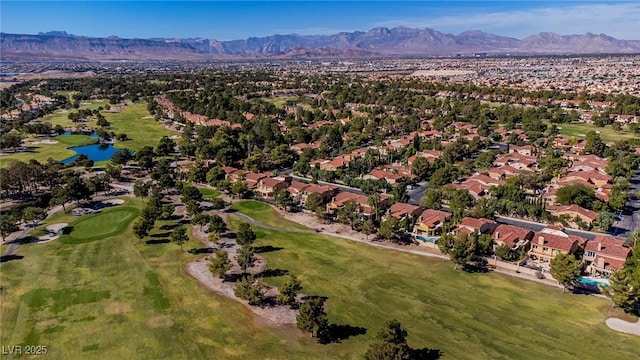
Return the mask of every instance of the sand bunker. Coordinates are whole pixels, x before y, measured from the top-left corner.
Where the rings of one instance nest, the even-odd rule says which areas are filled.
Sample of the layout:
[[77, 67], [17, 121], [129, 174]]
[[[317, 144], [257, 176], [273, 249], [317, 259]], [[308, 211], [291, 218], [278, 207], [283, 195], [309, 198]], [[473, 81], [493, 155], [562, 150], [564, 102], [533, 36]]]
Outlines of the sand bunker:
[[640, 336], [640, 319], [634, 323], [626, 321], [616, 318], [608, 318], [606, 321], [606, 325], [610, 328], [616, 331], [634, 335]]
[[120, 199], [114, 199], [112, 200], [106, 200], [102, 201], [103, 204], [107, 206], [114, 206], [124, 204], [124, 200]]

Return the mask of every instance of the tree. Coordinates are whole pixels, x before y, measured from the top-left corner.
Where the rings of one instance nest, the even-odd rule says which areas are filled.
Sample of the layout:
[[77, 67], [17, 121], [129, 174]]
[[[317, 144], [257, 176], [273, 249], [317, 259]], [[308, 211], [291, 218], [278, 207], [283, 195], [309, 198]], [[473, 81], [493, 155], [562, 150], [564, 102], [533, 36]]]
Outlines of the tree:
[[593, 154], [604, 158], [604, 153], [606, 149], [606, 144], [602, 140], [602, 139], [597, 131], [591, 130], [586, 135], [586, 143], [585, 147], [583, 151], [584, 154]]
[[169, 237], [169, 241], [177, 243], [180, 247], [181, 251], [185, 251], [183, 249], [183, 244], [187, 242], [189, 239], [189, 237], [187, 233], [186, 227], [182, 226], [180, 226], [175, 228], [172, 232]]
[[132, 160], [133, 156], [130, 150], [124, 148], [119, 150], [118, 150], [114, 153], [113, 154], [111, 158], [111, 163], [115, 165], [123, 165]]
[[434, 189], [427, 189], [420, 201], [420, 206], [424, 208], [438, 210], [442, 208], [442, 195], [441, 191]]
[[141, 240], [147, 236], [148, 236], [149, 232], [153, 227], [153, 222], [151, 222], [142, 218], [140, 218], [134, 223], [133, 228], [133, 232], [136, 237], [140, 240]]
[[202, 201], [203, 197], [202, 193], [196, 187], [189, 185], [184, 185], [181, 191], [182, 196], [181, 197], [182, 202], [186, 204], [192, 201], [198, 202]]
[[246, 270], [254, 265], [256, 260], [255, 255], [255, 250], [250, 244], [240, 247], [236, 256], [236, 260], [238, 263], [244, 274]]
[[202, 231], [202, 227], [208, 223], [209, 223], [210, 219], [211, 218], [207, 215], [202, 213], [195, 214], [191, 222], [194, 225], [199, 225], [199, 230]]
[[353, 229], [357, 220], [360, 208], [356, 202], [352, 200], [347, 200], [344, 204], [342, 208], [338, 209], [336, 217], [336, 220], [341, 223], [350, 225]]
[[144, 197], [148, 196], [151, 186], [150, 182], [145, 182], [141, 180], [136, 180], [134, 183], [133, 188], [133, 192], [135, 196], [144, 198]]
[[248, 245], [252, 245], [256, 238], [256, 236], [252, 229], [251, 224], [244, 222], [239, 224], [236, 241], [239, 245], [243, 246]]
[[22, 137], [20, 134], [11, 132], [0, 136], [0, 148], [4, 149], [8, 148], [12, 148], [12, 151], [15, 152], [16, 150], [15, 148], [21, 145], [22, 141]]
[[501, 244], [503, 245], [498, 246], [495, 251], [495, 255], [499, 258], [506, 261], [514, 261], [518, 259], [519, 257], [517, 253], [511, 249], [512, 248], [505, 244]]
[[279, 189], [276, 194], [275, 199], [275, 203], [280, 207], [286, 210], [293, 205], [293, 197], [292, 199], [290, 192], [285, 189]]
[[378, 231], [379, 236], [385, 239], [391, 239], [395, 237], [398, 230], [399, 225], [398, 224], [398, 220], [394, 217], [389, 217], [380, 223], [380, 227]]
[[320, 207], [323, 211], [324, 209], [324, 199], [320, 194], [313, 192], [308, 195], [306, 201], [305, 205], [306, 209], [312, 211], [316, 211]]
[[220, 216], [216, 214], [212, 214], [209, 218], [209, 231], [211, 232], [216, 231], [214, 232], [222, 233], [225, 229], [226, 231], [226, 225], [224, 221]]
[[366, 236], [366, 240], [368, 240], [368, 236], [374, 233], [375, 231], [375, 227], [372, 220], [370, 219], [366, 219], [362, 225], [361, 232], [365, 234]]
[[90, 191], [88, 187], [82, 178], [76, 173], [71, 173], [67, 178], [64, 188], [68, 198], [77, 202], [81, 200], [88, 199], [90, 198]]
[[60, 187], [61, 188], [57, 188], [52, 191], [52, 196], [50, 200], [50, 205], [61, 205], [63, 208], [63, 210], [66, 214], [66, 207], [65, 205], [70, 199], [65, 189]]
[[637, 298], [640, 294], [638, 290], [633, 288], [631, 278], [629, 272], [624, 270], [616, 270], [611, 275], [609, 279], [609, 287], [602, 287], [602, 292], [612, 300], [615, 306], [621, 308], [627, 312], [633, 312]]
[[407, 343], [407, 331], [404, 329], [399, 321], [394, 319], [385, 323], [383, 327], [379, 331], [376, 337], [376, 341], [371, 344], [365, 355], [365, 360], [394, 360], [411, 359], [411, 350]]
[[379, 214], [380, 211], [379, 206], [381, 199], [380, 194], [376, 192], [377, 193], [371, 194], [373, 195], [368, 196], [367, 201], [372, 210], [373, 219], [375, 222], [378, 218]]
[[324, 309], [324, 298], [314, 297], [313, 298], [309, 298], [301, 304], [298, 314], [296, 318], [298, 328], [311, 334], [311, 337], [322, 334], [327, 328], [329, 324], [327, 315]]
[[291, 274], [288, 277], [279, 289], [279, 294], [276, 299], [278, 303], [285, 305], [291, 304], [295, 302], [296, 297], [299, 291], [303, 289], [300, 282], [295, 275]]
[[256, 280], [254, 275], [242, 277], [236, 284], [234, 291], [235, 295], [240, 298], [247, 301], [251, 305], [259, 305], [262, 301], [263, 292], [266, 287], [262, 279]]
[[166, 136], [163, 136], [160, 140], [155, 152], [159, 156], [168, 156], [172, 154], [175, 150], [176, 145], [175, 141], [170, 138]]
[[19, 230], [19, 225], [18, 227], [17, 220], [13, 216], [6, 214], [0, 214], [0, 234], [3, 242], [5, 241], [7, 236], [14, 232]]
[[22, 219], [25, 223], [30, 222], [32, 222], [32, 227], [35, 227], [39, 221], [41, 221], [45, 219], [47, 215], [45, 211], [41, 208], [35, 207], [26, 207], [22, 212]]
[[199, 212], [200, 208], [199, 203], [196, 201], [190, 200], [184, 205], [186, 205], [187, 215], [190, 216], [194, 216]]
[[449, 250], [447, 254], [449, 255], [451, 259], [455, 264], [454, 269], [456, 269], [460, 265], [464, 266], [471, 260], [476, 252], [476, 243], [473, 237], [468, 235], [464, 233], [461, 233], [454, 237], [453, 246]]
[[246, 182], [241, 179], [239, 179], [235, 181], [231, 187], [231, 191], [234, 196], [236, 196], [241, 199], [246, 197], [249, 192], [249, 189]]
[[556, 201], [561, 204], [566, 205], [575, 204], [584, 208], [591, 209], [592, 205], [595, 200], [595, 193], [593, 189], [584, 185], [580, 184], [571, 184], [558, 189], [556, 196]]
[[599, 211], [595, 220], [597, 223], [599, 228], [603, 231], [608, 232], [612, 227], [615, 221], [615, 215], [607, 211], [600, 211], [600, 213]]
[[551, 274], [563, 287], [563, 293], [568, 286], [571, 289], [580, 275], [581, 271], [581, 261], [573, 255], [568, 255], [563, 253], [559, 253], [550, 261]]
[[216, 249], [215, 254], [215, 258], [211, 259], [209, 268], [212, 274], [216, 275], [220, 278], [223, 279], [225, 275], [232, 267], [227, 251], [220, 249]]

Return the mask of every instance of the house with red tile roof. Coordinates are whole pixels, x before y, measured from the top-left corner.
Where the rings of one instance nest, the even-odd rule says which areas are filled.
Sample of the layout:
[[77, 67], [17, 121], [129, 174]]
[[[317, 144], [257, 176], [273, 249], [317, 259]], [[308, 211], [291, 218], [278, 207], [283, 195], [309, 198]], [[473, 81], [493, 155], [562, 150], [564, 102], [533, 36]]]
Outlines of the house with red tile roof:
[[286, 189], [289, 185], [291, 181], [291, 177], [280, 177], [267, 177], [259, 180], [255, 191], [263, 197], [274, 197], [278, 191], [282, 189]]
[[401, 220], [407, 217], [417, 217], [422, 213], [423, 209], [419, 206], [406, 203], [393, 203], [387, 211], [387, 215], [395, 218]]
[[385, 180], [389, 184], [393, 185], [403, 180], [405, 178], [401, 175], [392, 173], [384, 170], [378, 169], [374, 169], [370, 172], [362, 176], [362, 179], [369, 180]]
[[479, 234], [491, 234], [498, 224], [492, 220], [483, 218], [464, 217], [458, 226], [457, 231], [463, 233], [470, 234], [476, 232]]
[[429, 237], [435, 237], [443, 234], [443, 226], [445, 222], [451, 218], [452, 214], [448, 212], [431, 209], [425, 209], [419, 216], [414, 227], [413, 232], [414, 236]]
[[587, 239], [578, 236], [566, 234], [561, 226], [547, 226], [546, 228], [534, 234], [534, 236], [531, 242], [531, 248], [528, 253], [529, 257], [544, 263], [550, 262], [554, 258], [560, 253], [571, 255], [576, 253], [586, 243]]
[[311, 184], [295, 180], [292, 180], [287, 188], [287, 190], [290, 194], [296, 204], [303, 206], [306, 201], [303, 197], [304, 190], [310, 186]]
[[491, 186], [486, 185], [475, 180], [468, 179], [460, 183], [455, 183], [450, 185], [459, 190], [465, 190], [469, 192], [476, 200], [481, 198], [485, 198], [489, 197], [489, 190]]
[[577, 182], [584, 183], [593, 188], [598, 188], [605, 187], [611, 183], [612, 178], [610, 175], [606, 174], [596, 171], [571, 171], [565, 176], [557, 180], [556, 183], [559, 185], [569, 185]]
[[624, 246], [625, 241], [611, 236], [603, 235], [598, 235], [592, 240], [587, 242], [582, 260], [587, 264], [586, 270], [590, 275], [595, 276], [603, 275], [610, 276], [612, 271], [622, 269], [627, 258], [631, 256], [632, 252], [632, 248]]
[[270, 173], [260, 173], [248, 172], [244, 175], [246, 183], [249, 189], [256, 189], [260, 180], [264, 179], [273, 175]]
[[580, 218], [582, 222], [589, 225], [596, 219], [597, 213], [588, 209], [586, 209], [575, 204], [569, 205], [550, 205], [546, 206], [546, 210], [547, 210], [553, 215], [559, 217], [565, 216], [568, 217], [568, 222], [576, 226], [574, 218]]
[[509, 246], [513, 250], [519, 250], [521, 247], [526, 249], [534, 235], [533, 231], [512, 225], [504, 224], [499, 224], [495, 229], [492, 236], [497, 246], [504, 245]]
[[[358, 205], [360, 214], [366, 217], [373, 215], [373, 208], [369, 204], [367, 195], [357, 194], [349, 192], [340, 192], [332, 198], [331, 202], [328, 203], [326, 207], [328, 213], [332, 214], [343, 207], [349, 201], [354, 201]], [[386, 208], [387, 205], [390, 201], [391, 197], [385, 194], [381, 194], [378, 204], [378, 209]]]
[[502, 180], [512, 177], [516, 175], [521, 171], [509, 165], [504, 165], [497, 167], [493, 167], [487, 170], [487, 175], [493, 179]]

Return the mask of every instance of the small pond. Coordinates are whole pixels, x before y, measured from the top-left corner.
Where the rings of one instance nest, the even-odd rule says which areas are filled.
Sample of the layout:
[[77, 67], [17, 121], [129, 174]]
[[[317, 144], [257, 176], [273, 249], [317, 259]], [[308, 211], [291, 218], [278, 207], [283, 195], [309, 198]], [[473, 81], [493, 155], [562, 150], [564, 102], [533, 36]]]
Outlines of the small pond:
[[87, 157], [95, 162], [106, 160], [110, 160], [113, 154], [119, 150], [115, 148], [114, 149], [113, 144], [92, 144], [88, 145], [73, 147], [68, 148], [74, 151], [78, 154], [72, 157], [62, 160], [61, 163], [65, 164], [73, 162], [79, 154], [85, 154]]

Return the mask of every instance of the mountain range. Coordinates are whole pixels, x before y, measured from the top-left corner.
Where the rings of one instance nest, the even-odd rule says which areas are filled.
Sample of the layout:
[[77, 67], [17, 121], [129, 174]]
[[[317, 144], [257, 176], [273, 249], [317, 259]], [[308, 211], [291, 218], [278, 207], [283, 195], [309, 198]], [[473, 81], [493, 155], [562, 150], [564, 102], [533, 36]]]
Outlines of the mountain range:
[[615, 54], [640, 54], [640, 40], [619, 40], [604, 34], [560, 35], [553, 33], [542, 33], [521, 39], [496, 35], [474, 30], [463, 32], [457, 35], [447, 34], [431, 29], [415, 29], [403, 27], [389, 28], [379, 27], [368, 31], [342, 32], [331, 35], [275, 35], [263, 37], [252, 37], [242, 40], [221, 41], [202, 38], [179, 38], [125, 39], [114, 36], [101, 38], [71, 35], [61, 31], [42, 33], [32, 35], [0, 33], [0, 56], [3, 61], [99, 61], [122, 60], [195, 60], [249, 58], [350, 58], [412, 56], [468, 56], [480, 53], [490, 55]]

